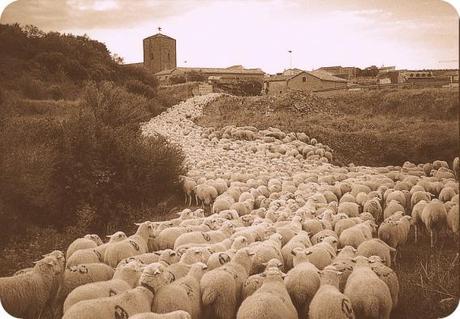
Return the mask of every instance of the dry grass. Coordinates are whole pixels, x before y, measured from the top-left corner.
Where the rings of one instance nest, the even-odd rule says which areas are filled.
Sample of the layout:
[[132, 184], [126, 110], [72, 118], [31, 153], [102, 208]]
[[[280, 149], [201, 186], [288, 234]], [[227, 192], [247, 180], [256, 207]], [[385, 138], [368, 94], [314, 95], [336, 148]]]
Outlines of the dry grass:
[[460, 280], [459, 276], [460, 272], [459, 251], [458, 242], [454, 241], [451, 237], [444, 236], [444, 238], [434, 250], [430, 248], [429, 236], [424, 236], [423, 239], [416, 244], [412, 241], [401, 247], [400, 251], [402, 256], [398, 263], [394, 268], [398, 276], [400, 285], [399, 305], [392, 313], [392, 318], [434, 318], [445, 317], [454, 311], [457, 305], [460, 295]]

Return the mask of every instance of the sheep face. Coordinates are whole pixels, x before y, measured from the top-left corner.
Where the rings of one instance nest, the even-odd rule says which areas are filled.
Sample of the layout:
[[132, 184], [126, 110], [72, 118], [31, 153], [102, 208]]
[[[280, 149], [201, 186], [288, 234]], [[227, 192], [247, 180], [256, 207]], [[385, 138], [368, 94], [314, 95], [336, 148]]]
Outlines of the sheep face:
[[40, 273], [48, 275], [59, 275], [63, 270], [58, 260], [53, 256], [47, 256], [42, 259], [36, 262], [35, 263], [34, 269], [35, 269]]

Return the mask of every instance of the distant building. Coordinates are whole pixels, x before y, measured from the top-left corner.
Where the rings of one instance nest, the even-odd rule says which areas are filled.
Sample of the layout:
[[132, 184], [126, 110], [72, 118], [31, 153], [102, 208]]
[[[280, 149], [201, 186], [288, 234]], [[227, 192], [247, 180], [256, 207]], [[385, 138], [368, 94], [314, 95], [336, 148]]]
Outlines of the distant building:
[[405, 78], [404, 77], [401, 73], [400, 71], [386, 71], [377, 75], [378, 83], [381, 84], [396, 84], [405, 82]]
[[379, 74], [384, 73], [390, 72], [392, 71], [396, 71], [396, 67], [394, 66], [383, 66], [378, 69]]
[[331, 66], [330, 66], [326, 67], [322, 67], [317, 70], [320, 70], [325, 71], [334, 76], [337, 77], [347, 80], [351, 80], [355, 78], [356, 78], [358, 68], [354, 67]]
[[309, 72], [301, 70], [295, 73], [293, 72], [288, 72], [288, 75], [285, 74], [266, 77], [264, 80], [264, 92], [267, 94], [279, 94], [291, 90], [316, 91], [347, 88], [347, 81], [332, 75], [327, 72], [319, 70]]
[[172, 69], [176, 67], [176, 40], [168, 36], [159, 33], [152, 36], [148, 37], [143, 40], [143, 49], [144, 61], [143, 66], [149, 70], [154, 73], [169, 69]]
[[160, 71], [155, 74], [158, 80], [163, 83], [169, 83], [172, 76], [181, 76], [186, 77], [193, 74], [203, 77], [207, 81], [228, 81], [249, 80], [253, 80], [262, 82], [265, 74], [261, 69], [246, 69], [240, 65], [224, 68], [205, 68], [183, 67], [178, 67], [171, 69]]

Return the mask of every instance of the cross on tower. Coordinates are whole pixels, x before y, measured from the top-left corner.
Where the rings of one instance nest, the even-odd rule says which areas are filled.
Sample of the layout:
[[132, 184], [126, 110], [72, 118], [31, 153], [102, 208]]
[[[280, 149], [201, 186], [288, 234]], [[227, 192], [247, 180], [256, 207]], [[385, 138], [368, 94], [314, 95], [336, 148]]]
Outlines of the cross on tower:
[[162, 28], [160, 27], [158, 27], [159, 34], [161, 32]]

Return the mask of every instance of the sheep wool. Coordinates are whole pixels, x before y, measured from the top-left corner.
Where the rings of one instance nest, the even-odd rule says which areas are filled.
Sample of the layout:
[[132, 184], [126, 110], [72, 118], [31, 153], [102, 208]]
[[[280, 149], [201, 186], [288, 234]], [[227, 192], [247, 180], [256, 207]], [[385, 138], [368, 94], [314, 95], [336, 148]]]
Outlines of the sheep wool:
[[297, 319], [297, 312], [285, 287], [283, 280], [284, 275], [277, 267], [270, 267], [265, 272], [265, 279], [262, 287], [253, 294], [243, 301], [237, 313], [237, 319], [261, 319], [265, 318], [282, 319]]
[[3, 308], [10, 314], [15, 317], [29, 319], [39, 318], [50, 299], [57, 292], [52, 289], [56, 289], [61, 279], [62, 268], [57, 259], [52, 256], [47, 256], [35, 264], [32, 271], [16, 276], [0, 278], [0, 298]]

